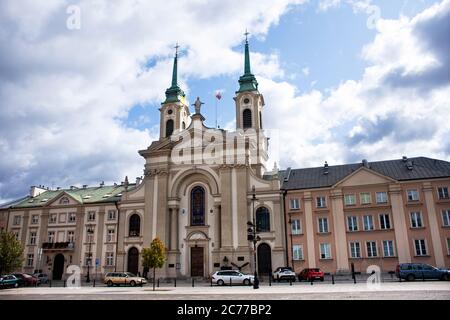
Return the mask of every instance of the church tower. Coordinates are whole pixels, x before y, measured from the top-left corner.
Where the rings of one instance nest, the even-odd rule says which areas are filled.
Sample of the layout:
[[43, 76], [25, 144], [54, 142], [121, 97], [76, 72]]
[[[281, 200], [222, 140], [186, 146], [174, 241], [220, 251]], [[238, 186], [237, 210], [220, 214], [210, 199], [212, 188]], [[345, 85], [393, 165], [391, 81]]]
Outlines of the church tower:
[[178, 46], [177, 44], [175, 48], [176, 50], [174, 60], [171, 87], [167, 89], [165, 93], [166, 97], [165, 101], [161, 104], [160, 113], [160, 140], [171, 136], [174, 131], [186, 129], [190, 123], [190, 112], [186, 101], [185, 94], [178, 85], [177, 80]]
[[255, 77], [251, 72], [249, 46], [247, 35], [250, 33], [246, 32], [244, 60], [244, 73], [239, 79], [239, 88], [234, 98], [236, 106], [236, 128], [238, 131], [243, 130], [246, 135], [255, 137], [256, 145], [252, 147], [253, 156], [251, 158], [250, 164], [259, 176], [262, 176], [266, 170], [266, 162], [268, 158], [267, 150], [268, 146], [268, 141], [264, 134], [263, 129], [262, 111], [265, 103], [263, 96], [258, 90], [258, 83]]

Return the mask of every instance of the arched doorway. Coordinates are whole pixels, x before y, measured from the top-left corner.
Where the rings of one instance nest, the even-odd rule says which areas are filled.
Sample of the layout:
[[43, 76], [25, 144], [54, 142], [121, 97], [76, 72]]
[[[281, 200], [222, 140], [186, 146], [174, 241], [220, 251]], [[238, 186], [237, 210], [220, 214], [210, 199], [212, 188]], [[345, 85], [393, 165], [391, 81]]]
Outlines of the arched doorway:
[[128, 254], [128, 263], [127, 265], [128, 267], [127, 271], [132, 273], [136, 275], [138, 273], [139, 253], [138, 249], [134, 247], [133, 247], [129, 249]]
[[271, 272], [272, 263], [271, 262], [271, 249], [269, 245], [265, 243], [263, 243], [258, 246], [257, 250], [258, 268], [258, 273], [261, 275], [269, 275]]
[[53, 268], [53, 275], [52, 279], [55, 280], [61, 280], [62, 278], [63, 273], [64, 269], [64, 255], [62, 254], [57, 254], [54, 259]]

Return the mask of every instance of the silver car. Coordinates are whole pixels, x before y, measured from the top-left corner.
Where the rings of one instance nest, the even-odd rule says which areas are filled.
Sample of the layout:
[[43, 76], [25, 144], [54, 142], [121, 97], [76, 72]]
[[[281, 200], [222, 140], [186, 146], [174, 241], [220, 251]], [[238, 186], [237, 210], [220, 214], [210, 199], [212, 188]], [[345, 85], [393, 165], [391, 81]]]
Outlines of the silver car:
[[254, 276], [241, 273], [241, 272], [234, 270], [221, 270], [223, 271], [218, 271], [213, 274], [212, 277], [212, 282], [217, 284], [218, 285], [235, 284], [239, 284], [248, 285], [252, 284], [254, 280]]

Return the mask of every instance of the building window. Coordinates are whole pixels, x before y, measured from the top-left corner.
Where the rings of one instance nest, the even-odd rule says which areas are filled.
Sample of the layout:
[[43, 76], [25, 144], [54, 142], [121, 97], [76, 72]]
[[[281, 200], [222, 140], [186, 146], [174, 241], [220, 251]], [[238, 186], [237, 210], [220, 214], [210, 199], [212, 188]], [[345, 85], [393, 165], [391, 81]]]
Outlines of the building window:
[[358, 231], [358, 220], [356, 216], [349, 216], [347, 217], [348, 227], [348, 231]]
[[106, 262], [105, 260], [106, 266], [108, 266], [109, 267], [114, 265], [114, 253], [112, 252], [106, 252]]
[[86, 230], [86, 241], [87, 243], [91, 243], [94, 242], [94, 237], [95, 229], [92, 227], [88, 227]]
[[389, 202], [388, 201], [388, 197], [387, 192], [377, 192], [376, 195], [376, 202], [380, 204], [385, 203]]
[[243, 112], [243, 127], [244, 129], [251, 128], [252, 126], [252, 113], [250, 109], [245, 109]]
[[393, 241], [389, 240], [385, 241], [383, 241], [383, 247], [384, 257], [393, 257], [395, 255], [394, 250]]
[[85, 253], [85, 261], [84, 259], [85, 266], [91, 266], [92, 260], [92, 253]]
[[450, 198], [449, 194], [448, 187], [439, 187], [438, 190], [439, 199], [448, 199]]
[[364, 229], [365, 231], [369, 231], [374, 230], [373, 217], [372, 215], [366, 215], [363, 217], [364, 223]]
[[446, 227], [450, 226], [450, 210], [443, 210], [442, 212], [443, 222], [443, 226], [447, 226]]
[[21, 221], [21, 216], [17, 216], [19, 215], [15, 216], [14, 215], [13, 221], [13, 225], [17, 226], [20, 225]]
[[31, 224], [38, 224], [39, 222], [39, 215], [32, 215]]
[[427, 254], [426, 244], [424, 239], [420, 239], [418, 240], [414, 240], [416, 253], [416, 256], [426, 256]]
[[205, 192], [204, 188], [200, 186], [197, 186], [192, 189], [191, 194], [191, 225], [195, 226], [196, 225], [205, 225]]
[[328, 218], [320, 218], [318, 219], [319, 229], [319, 233], [328, 233]]
[[95, 221], [96, 217], [96, 212], [94, 211], [89, 211], [88, 214], [88, 221]]
[[419, 228], [423, 227], [422, 218], [422, 213], [420, 212], [412, 212], [410, 213], [411, 219], [411, 227], [414, 228]]
[[376, 257], [378, 256], [377, 251], [377, 246], [375, 241], [370, 241], [366, 242], [367, 251], [367, 255], [369, 258]]
[[53, 231], [49, 231], [48, 234], [48, 241], [49, 243], [53, 243], [55, 239], [55, 232]]
[[292, 249], [293, 251], [293, 260], [303, 260], [303, 249], [302, 245], [293, 245]]
[[12, 232], [14, 235], [16, 240], [19, 240], [19, 231], [12, 231]]
[[269, 210], [265, 207], [259, 207], [256, 211], [256, 231], [259, 232], [269, 232], [270, 230], [270, 215]]
[[414, 201], [418, 201], [419, 199], [419, 194], [417, 189], [409, 189], [411, 190], [407, 190], [407, 195], [409, 203], [410, 202]]
[[69, 204], [70, 201], [69, 200], [67, 197], [62, 197], [64, 198], [61, 198], [59, 202], [61, 204], [65, 204], [63, 205]]
[[74, 231], [68, 231], [68, 241], [69, 243], [73, 243], [75, 242], [75, 238]]
[[139, 237], [140, 235], [140, 217], [138, 214], [134, 214], [130, 217], [129, 224], [129, 236], [132, 237]]
[[381, 214], [379, 215], [380, 221], [380, 227], [382, 230], [391, 229], [390, 222], [389, 214]]
[[321, 197], [317, 197], [316, 200], [316, 204], [317, 208], [326, 208], [326, 198], [322, 196]]
[[115, 240], [115, 229], [113, 228], [109, 228], [107, 231], [107, 237], [106, 241], [109, 242], [114, 242]]
[[301, 227], [300, 220], [296, 219], [297, 220], [292, 220], [291, 228], [292, 232], [293, 235], [297, 235], [301, 234]]
[[320, 246], [320, 259], [331, 259], [331, 247], [329, 243], [321, 243]]
[[447, 238], [447, 248], [448, 252], [447, 250], [449, 256], [450, 254], [450, 238]]
[[360, 200], [361, 204], [370, 204], [371, 202], [371, 194], [369, 193], [360, 193]]
[[295, 198], [297, 199], [290, 199], [290, 209], [295, 210], [301, 209], [300, 208], [300, 203], [299, 199]]
[[35, 231], [31, 231], [30, 234], [29, 244], [31, 245], [35, 245], [36, 243], [37, 232]]
[[33, 267], [34, 259], [34, 254], [28, 254], [27, 257], [27, 266], [29, 267]]
[[361, 258], [360, 242], [350, 242], [350, 248], [351, 258]]
[[74, 223], [76, 220], [76, 214], [74, 213], [69, 213], [69, 223]]
[[109, 210], [108, 213], [108, 220], [115, 220], [116, 218], [116, 211], [114, 210]]
[[172, 134], [174, 130], [174, 121], [172, 119], [168, 119], [170, 120], [167, 120], [166, 125], [166, 137], [170, 137]]
[[346, 194], [344, 197], [344, 201], [346, 206], [349, 206], [356, 205], [356, 196], [353, 194]]
[[57, 215], [55, 214], [51, 214], [49, 218], [49, 223], [51, 224], [55, 224], [57, 220]]

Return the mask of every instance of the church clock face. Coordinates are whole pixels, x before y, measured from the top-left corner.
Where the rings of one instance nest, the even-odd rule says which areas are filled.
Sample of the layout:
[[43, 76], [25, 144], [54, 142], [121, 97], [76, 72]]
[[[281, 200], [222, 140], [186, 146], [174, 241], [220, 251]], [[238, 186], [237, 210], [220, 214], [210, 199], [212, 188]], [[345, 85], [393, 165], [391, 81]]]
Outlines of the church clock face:
[[170, 115], [173, 113], [172, 109], [169, 109], [168, 112], [169, 116]]
[[244, 99], [244, 104], [247, 104], [251, 101], [247, 98]]

